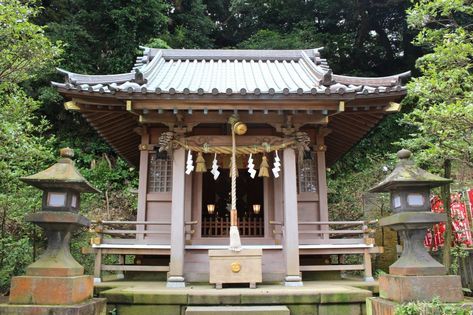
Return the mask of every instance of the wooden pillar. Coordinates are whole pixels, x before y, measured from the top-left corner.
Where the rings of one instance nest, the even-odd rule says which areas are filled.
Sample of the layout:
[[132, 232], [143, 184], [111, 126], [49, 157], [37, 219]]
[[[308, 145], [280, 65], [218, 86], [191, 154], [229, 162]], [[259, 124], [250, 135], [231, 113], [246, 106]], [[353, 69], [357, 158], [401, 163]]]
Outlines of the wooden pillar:
[[[319, 203], [320, 221], [325, 222], [329, 221], [328, 210], [328, 201], [327, 192], [328, 194], [326, 175], [326, 162], [325, 157], [326, 147], [324, 143], [324, 139], [326, 134], [328, 133], [325, 128], [321, 128], [317, 134], [316, 139], [317, 165], [318, 188], [319, 194]], [[328, 230], [329, 227], [326, 225], [322, 225], [320, 230]], [[329, 234], [323, 234], [323, 238], [327, 239], [329, 238]]]
[[185, 213], [185, 172], [185, 150], [181, 148], [173, 152], [172, 179], [172, 195], [171, 218], [171, 247], [170, 270], [168, 274], [167, 287], [185, 287], [183, 272], [184, 268], [185, 236], [185, 223], [184, 219]]
[[284, 246], [286, 269], [285, 286], [301, 286], [303, 285], [300, 273], [299, 258], [299, 241], [297, 195], [297, 185], [296, 157], [294, 149], [286, 148], [283, 154], [283, 182], [284, 204]]
[[100, 283], [101, 281], [101, 277], [102, 259], [102, 249], [98, 248], [97, 248], [95, 253], [94, 272], [94, 283]]
[[[137, 221], [146, 221], [147, 201], [147, 193], [149, 158], [149, 153], [148, 149], [149, 141], [149, 135], [146, 129], [147, 128], [143, 128], [143, 132], [141, 136], [140, 154], [139, 175], [138, 201], [137, 208]], [[136, 227], [137, 231], [144, 231], [144, 225], [139, 225]], [[145, 235], [143, 234], [137, 234], [136, 237], [139, 240], [143, 240]]]

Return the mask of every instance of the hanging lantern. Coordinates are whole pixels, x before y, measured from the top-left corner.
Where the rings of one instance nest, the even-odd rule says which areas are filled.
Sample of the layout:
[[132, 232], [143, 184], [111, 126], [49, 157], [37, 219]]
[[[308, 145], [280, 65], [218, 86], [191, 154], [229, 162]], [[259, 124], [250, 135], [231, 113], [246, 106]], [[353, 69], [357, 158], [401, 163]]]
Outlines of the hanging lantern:
[[205, 163], [205, 158], [204, 160], [203, 156], [201, 152], [198, 152], [198, 155], [196, 161], [196, 172], [205, 172], [207, 171]]
[[269, 166], [266, 155], [262, 157], [262, 161], [261, 163], [259, 172], [258, 177], [269, 177], [269, 170], [268, 172]]
[[261, 207], [261, 205], [259, 204], [253, 204], [253, 211], [255, 215], [256, 213], [256, 215], [260, 213]]
[[304, 150], [303, 156], [303, 160], [314, 160], [313, 151], [311, 150]]
[[207, 204], [207, 209], [209, 214], [212, 215], [214, 213], [215, 209], [215, 204]]
[[168, 158], [168, 152], [160, 149], [162, 148], [157, 146], [155, 149], [155, 156], [156, 160], [167, 160]]

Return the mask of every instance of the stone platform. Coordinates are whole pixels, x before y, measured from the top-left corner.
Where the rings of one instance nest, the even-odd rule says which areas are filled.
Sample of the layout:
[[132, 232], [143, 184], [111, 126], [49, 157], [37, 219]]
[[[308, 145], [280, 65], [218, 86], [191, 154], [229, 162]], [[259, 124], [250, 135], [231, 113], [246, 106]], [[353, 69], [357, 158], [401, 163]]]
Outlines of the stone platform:
[[75, 305], [26, 305], [4, 304], [0, 304], [0, 315], [104, 315], [108, 314], [106, 311], [106, 300], [101, 298], [96, 299], [91, 299]]
[[96, 284], [95, 291], [101, 297], [107, 298], [107, 305], [108, 311], [116, 310], [120, 315], [148, 315], [155, 314], [166, 315], [185, 314], [187, 308], [191, 306], [213, 306], [228, 305], [233, 307], [244, 306], [286, 306], [290, 311], [290, 315], [307, 315], [311, 314], [326, 315], [360, 315], [366, 313], [365, 306], [366, 298], [371, 297], [378, 289], [376, 282], [351, 281], [341, 280], [343, 281], [305, 281], [303, 287], [286, 287], [280, 284], [263, 284], [252, 290], [247, 287], [234, 287], [217, 290], [208, 284], [191, 284], [184, 288], [166, 288], [166, 282], [146, 282], [118, 281]]

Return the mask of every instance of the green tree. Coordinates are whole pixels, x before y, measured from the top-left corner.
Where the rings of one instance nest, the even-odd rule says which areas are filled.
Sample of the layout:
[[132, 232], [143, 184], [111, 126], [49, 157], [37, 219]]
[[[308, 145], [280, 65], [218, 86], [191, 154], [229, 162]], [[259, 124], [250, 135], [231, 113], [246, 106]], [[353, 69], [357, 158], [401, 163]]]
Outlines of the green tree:
[[8, 284], [11, 276], [23, 272], [23, 268], [32, 260], [32, 249], [30, 238], [35, 230], [24, 222], [24, 215], [38, 208], [38, 203], [41, 199], [37, 191], [29, 188], [20, 182], [19, 177], [29, 175], [43, 168], [52, 161], [54, 137], [45, 137], [44, 133], [50, 125], [42, 118], [36, 116], [36, 110], [40, 107], [40, 103], [28, 96], [18, 84], [40, 74], [56, 61], [61, 51], [60, 44], [51, 42], [44, 34], [44, 28], [31, 23], [30, 20], [39, 14], [38, 8], [33, 7], [34, 2], [10, 0], [1, 2], [0, 23], [2, 27], [0, 31], [0, 119], [0, 186], [0, 289], [5, 288]]
[[443, 160], [454, 160], [473, 167], [473, 21], [473, 7], [470, 1], [457, 0], [453, 1], [424, 0], [415, 4], [408, 12], [409, 27], [420, 29], [414, 43], [430, 51], [418, 60], [416, 65], [422, 75], [413, 79], [408, 85], [409, 94], [416, 99], [417, 105], [415, 109], [404, 117], [404, 122], [416, 127], [413, 137], [403, 142], [408, 146], [418, 151], [417, 157], [427, 164], [443, 165]]
[[[470, 0], [456, 0], [452, 1], [432, 0], [422, 0], [415, 3], [408, 11], [408, 26], [419, 31], [414, 43], [430, 52], [418, 59], [416, 65], [422, 75], [412, 80], [408, 86], [408, 91], [411, 97], [415, 98], [417, 105], [412, 112], [405, 115], [403, 122], [416, 128], [411, 137], [403, 141], [404, 145], [414, 150], [418, 159], [429, 167], [444, 167], [444, 177], [450, 177], [452, 160], [460, 165], [473, 166], [473, 31], [473, 7]], [[450, 192], [449, 187], [445, 187], [442, 191], [447, 217], [447, 229], [446, 233], [443, 260], [446, 267], [450, 268], [450, 246], [452, 239], [450, 208]]]
[[61, 50], [58, 44], [53, 44], [44, 34], [44, 28], [29, 22], [29, 20], [38, 15], [40, 11], [29, 5], [23, 4], [25, 1], [14, 0], [0, 1], [0, 25], [3, 25], [0, 29], [0, 83], [5, 81], [17, 83], [33, 77], [46, 67], [50, 65], [59, 55]]

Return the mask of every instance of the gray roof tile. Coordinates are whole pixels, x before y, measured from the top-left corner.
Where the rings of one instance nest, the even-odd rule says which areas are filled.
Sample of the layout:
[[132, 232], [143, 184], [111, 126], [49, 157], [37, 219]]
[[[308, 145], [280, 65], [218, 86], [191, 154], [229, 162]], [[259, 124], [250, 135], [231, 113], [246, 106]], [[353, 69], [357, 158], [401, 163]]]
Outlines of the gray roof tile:
[[66, 77], [66, 84], [52, 82], [57, 86], [92, 93], [113, 93], [118, 92], [135, 93], [182, 94], [242, 94], [267, 95], [282, 94], [337, 94], [354, 93], [361, 95], [399, 91], [406, 87], [401, 86], [401, 79], [410, 76], [408, 72], [392, 76], [377, 78], [370, 78], [333, 75], [325, 59], [321, 59], [319, 49], [299, 50], [196, 50], [174, 49], [155, 49], [143, 47], [145, 53], [137, 59], [132, 72], [128, 73], [109, 75], [88, 75], [78, 74], [59, 69]]

